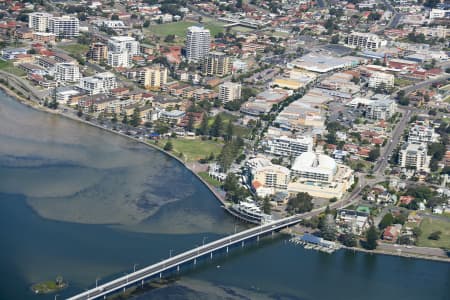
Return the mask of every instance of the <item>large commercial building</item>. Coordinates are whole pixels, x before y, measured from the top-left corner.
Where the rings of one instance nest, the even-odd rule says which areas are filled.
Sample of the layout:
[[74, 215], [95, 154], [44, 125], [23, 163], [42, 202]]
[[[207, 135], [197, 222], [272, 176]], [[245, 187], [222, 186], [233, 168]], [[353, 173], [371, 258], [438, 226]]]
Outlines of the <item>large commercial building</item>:
[[301, 192], [305, 192], [314, 197], [325, 198], [341, 198], [354, 182], [352, 170], [347, 166], [341, 164], [337, 164], [332, 158], [326, 155], [312, 152], [305, 152], [296, 158], [291, 169], [291, 181], [288, 186], [288, 192], [292, 194]]
[[230, 57], [224, 53], [220, 52], [210, 52], [204, 59], [202, 63], [202, 70], [203, 74], [208, 75], [225, 76], [231, 73], [232, 69], [232, 61]]
[[79, 68], [78, 64], [71, 62], [73, 63], [59, 63], [55, 65], [55, 80], [60, 83], [68, 83], [79, 82], [80, 78], [80, 75]]
[[219, 86], [219, 99], [222, 103], [226, 103], [232, 101], [240, 100], [241, 96], [241, 84], [237, 83], [229, 82], [225, 82]]
[[53, 17], [52, 15], [48, 13], [38, 12], [33, 12], [28, 15], [29, 19], [29, 23], [28, 27], [32, 29], [33, 31], [38, 32], [46, 32], [49, 28], [49, 19]]
[[114, 74], [110, 72], [105, 72], [103, 73], [99, 73], [93, 76], [85, 77], [80, 80], [80, 87], [87, 91], [91, 95], [103, 93], [109, 93], [111, 89], [117, 88], [117, 83], [116, 78]]
[[425, 172], [429, 171], [430, 156], [427, 155], [427, 145], [423, 143], [410, 143], [408, 142], [403, 144], [399, 152], [399, 165], [404, 168], [416, 169], [418, 171], [425, 171]]
[[107, 45], [98, 42], [96, 43], [91, 44], [89, 50], [87, 54], [87, 58], [92, 60], [96, 62], [99, 62], [107, 60], [108, 50]]
[[79, 34], [79, 22], [78, 18], [71, 16], [62, 16], [60, 17], [53, 17], [49, 19], [49, 32], [53, 33], [54, 34], [58, 37], [69, 38], [77, 37]]
[[279, 136], [281, 137], [276, 137], [269, 139], [265, 142], [266, 144], [266, 152], [276, 155], [286, 157], [290, 157], [294, 158], [301, 155], [302, 153], [309, 152], [313, 151], [313, 138], [309, 136], [305, 136], [293, 138], [285, 136]]
[[168, 69], [165, 67], [161, 65], [155, 65], [151, 67], [146, 67], [140, 70], [139, 73], [139, 83], [143, 85], [146, 89], [159, 89], [164, 85], [167, 83]]
[[209, 52], [210, 48], [211, 38], [210, 31], [202, 27], [196, 26], [192, 26], [187, 29], [186, 46], [186, 54], [188, 61], [201, 61]]
[[357, 48], [366, 49], [377, 49], [379, 48], [387, 45], [387, 41], [382, 39], [377, 35], [376, 34], [368, 33], [352, 32], [347, 38], [346, 44], [353, 47]]

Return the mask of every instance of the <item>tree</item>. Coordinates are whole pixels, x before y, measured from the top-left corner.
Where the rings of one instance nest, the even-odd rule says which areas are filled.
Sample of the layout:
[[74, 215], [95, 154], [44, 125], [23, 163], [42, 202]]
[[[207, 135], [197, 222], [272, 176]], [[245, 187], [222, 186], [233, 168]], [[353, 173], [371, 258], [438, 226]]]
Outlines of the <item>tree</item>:
[[391, 213], [387, 213], [382, 219], [379, 224], [378, 226], [380, 230], [382, 230], [389, 226], [393, 224], [394, 220], [394, 218], [392, 214]]
[[323, 238], [330, 241], [334, 241], [336, 239], [337, 231], [336, 226], [333, 215], [329, 214], [326, 214], [324, 218], [323, 225], [321, 229], [321, 234]]
[[234, 130], [232, 122], [230, 121], [227, 126], [226, 130], [226, 134], [224, 136], [225, 141], [231, 141], [233, 136], [233, 132]]
[[115, 14], [114, 13], [111, 17], [111, 20], [119, 20], [119, 16]]
[[263, 199], [262, 208], [263, 212], [266, 214], [271, 214], [271, 210], [272, 206], [270, 202], [270, 200], [268, 196], [267, 196]]
[[82, 117], [83, 113], [81, 109], [80, 108], [77, 112], [77, 116], [80, 117]]
[[312, 196], [307, 193], [303, 192], [299, 192], [296, 196], [289, 199], [287, 205], [286, 210], [291, 213], [302, 213], [306, 212], [311, 211], [313, 207], [312, 200]]
[[372, 149], [369, 154], [368, 159], [370, 161], [375, 162], [378, 158], [380, 155], [380, 151], [379, 147], [376, 147]]
[[202, 119], [200, 126], [198, 130], [198, 134], [203, 135], [207, 135], [208, 133], [208, 119], [205, 115]]
[[331, 39], [331, 44], [338, 44], [339, 42], [339, 35], [333, 35]]
[[126, 114], [125, 114], [122, 120], [123, 125], [124, 124], [128, 124], [128, 118]]
[[192, 132], [194, 128], [194, 118], [193, 114], [189, 114], [188, 117], [188, 122], [186, 128], [187, 131]]
[[378, 234], [377, 230], [374, 225], [371, 225], [369, 229], [366, 232], [366, 239], [365, 248], [369, 250], [373, 250], [376, 249], [377, 246]]
[[220, 114], [218, 114], [215, 119], [212, 125], [211, 130], [211, 136], [218, 137], [220, 136], [222, 129], [223, 125], [222, 118]]
[[163, 149], [166, 151], [172, 151], [173, 149], [173, 145], [171, 141], [169, 141], [171, 140], [167, 141]]
[[352, 233], [350, 232], [342, 234], [339, 238], [339, 240], [344, 246], [351, 247], [356, 247], [357, 245], [357, 241], [356, 236]]
[[170, 34], [166, 36], [164, 40], [164, 42], [169, 43], [170, 43], [174, 42], [175, 38], [175, 35], [171, 34]]
[[140, 117], [140, 110], [139, 108], [135, 108], [131, 119], [130, 124], [135, 127], [136, 127], [141, 124], [142, 121]]
[[111, 120], [111, 122], [116, 123], [117, 123], [118, 119], [117, 118], [117, 114], [115, 113], [114, 112]]
[[148, 20], [144, 21], [143, 26], [144, 28], [148, 28], [150, 26], [150, 22], [151, 21]]
[[440, 238], [440, 236], [442, 232], [440, 231], [435, 231], [431, 233], [428, 237], [428, 239], [433, 240], [439, 240]]

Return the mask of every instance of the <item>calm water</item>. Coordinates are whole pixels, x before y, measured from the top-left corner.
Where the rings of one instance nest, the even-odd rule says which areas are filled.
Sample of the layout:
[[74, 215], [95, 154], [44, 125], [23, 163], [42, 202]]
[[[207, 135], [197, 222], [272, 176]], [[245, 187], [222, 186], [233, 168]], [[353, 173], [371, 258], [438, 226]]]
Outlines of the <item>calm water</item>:
[[[224, 213], [210, 192], [177, 162], [152, 149], [106, 132], [28, 108], [0, 93], [0, 237], [1, 245], [0, 266], [1, 272], [0, 299], [53, 299], [54, 295], [34, 296], [29, 289], [32, 283], [52, 279], [60, 274], [70, 283], [70, 287], [59, 294], [62, 298], [93, 286], [97, 277], [101, 281], [132, 271], [134, 263], [140, 267], [167, 257], [172, 248], [173, 254], [202, 243], [204, 236], [208, 241], [234, 231], [234, 220]], [[284, 237], [266, 238], [261, 244], [235, 251], [183, 273], [176, 283], [142, 294], [139, 299], [376, 299], [387, 299], [450, 299], [450, 264], [382, 256], [374, 256], [341, 251], [333, 255], [304, 250], [287, 242]]]

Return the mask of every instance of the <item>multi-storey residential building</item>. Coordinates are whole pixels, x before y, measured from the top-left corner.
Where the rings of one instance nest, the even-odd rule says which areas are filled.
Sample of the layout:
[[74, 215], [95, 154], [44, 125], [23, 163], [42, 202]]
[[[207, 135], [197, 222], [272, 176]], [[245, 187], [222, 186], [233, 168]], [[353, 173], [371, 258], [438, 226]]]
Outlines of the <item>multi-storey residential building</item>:
[[258, 196], [262, 197], [273, 194], [278, 191], [282, 190], [286, 190], [289, 183], [290, 177], [290, 171], [286, 168], [279, 165], [275, 165], [271, 163], [271, 161], [266, 158], [262, 157], [257, 157], [250, 159], [246, 162], [246, 166], [248, 171], [248, 179], [251, 184], [252, 188], [254, 189]]
[[58, 82], [66, 83], [77, 82], [80, 80], [80, 75], [79, 68], [78, 64], [74, 63], [57, 63], [55, 67], [55, 80]]
[[415, 169], [418, 171], [428, 171], [429, 166], [430, 158], [427, 154], [427, 145], [423, 143], [410, 143], [408, 142], [403, 144], [399, 153], [399, 165], [404, 168], [410, 168]]
[[49, 20], [49, 32], [53, 33], [54, 34], [58, 37], [62, 37], [67, 38], [77, 37], [79, 34], [79, 22], [78, 18], [71, 16], [63, 16], [59, 17], [51, 17]]
[[439, 134], [435, 133], [434, 128], [422, 125], [416, 124], [410, 128], [408, 136], [408, 142], [413, 143], [430, 143], [437, 142], [439, 137]]
[[102, 73], [99, 73], [93, 76], [85, 77], [80, 80], [80, 87], [87, 91], [91, 95], [102, 93], [109, 93], [110, 90], [117, 87], [117, 83], [116, 78], [114, 74], [110, 72], [106, 72]]
[[364, 111], [366, 117], [370, 119], [379, 120], [386, 120], [390, 118], [396, 111], [397, 106], [394, 100], [386, 98], [377, 100], [362, 98], [357, 97], [347, 104], [348, 105], [354, 107], [358, 107]]
[[196, 26], [192, 26], [187, 29], [186, 46], [186, 56], [189, 61], [199, 61], [203, 59], [209, 52], [210, 48], [211, 38], [210, 31], [202, 27]]
[[219, 101], [220, 99], [222, 103], [226, 103], [231, 101], [240, 100], [241, 96], [241, 84], [237, 83], [230, 82], [226, 82], [220, 85], [219, 86], [219, 97], [218, 95]]
[[207, 75], [211, 75], [224, 76], [230, 74], [232, 70], [232, 61], [229, 56], [224, 53], [220, 52], [210, 52], [204, 59], [202, 63], [202, 70], [203, 74]]
[[28, 13], [29, 21], [28, 27], [32, 29], [33, 31], [38, 32], [46, 32], [49, 28], [49, 19], [53, 17], [52, 15], [48, 13], [38, 12], [34, 12], [29, 14]]
[[356, 48], [367, 49], [377, 49], [386, 45], [387, 45], [387, 41], [382, 39], [377, 35], [376, 34], [368, 33], [353, 32], [347, 37], [346, 44], [348, 45]]
[[139, 83], [143, 85], [146, 89], [159, 89], [164, 85], [167, 83], [168, 69], [165, 67], [161, 65], [155, 65], [150, 67], [146, 67], [140, 70], [139, 75]]
[[97, 42], [98, 43], [95, 43], [91, 44], [89, 50], [87, 54], [87, 58], [92, 60], [96, 62], [100, 62], [106, 60], [107, 60], [108, 50], [107, 46], [105, 44]]
[[127, 50], [122, 52], [108, 52], [107, 58], [107, 62], [109, 66], [116, 68], [117, 67], [123, 67], [128, 68], [132, 65], [131, 64], [130, 56]]
[[391, 88], [394, 86], [394, 82], [395, 78], [393, 74], [391, 74], [380, 72], [372, 72], [370, 77], [369, 80], [369, 87], [373, 88], [377, 88], [383, 86], [386, 88]]
[[108, 41], [108, 48], [109, 52], [119, 53], [122, 52], [126, 51], [128, 52], [130, 56], [137, 55], [140, 53], [140, 47], [139, 42], [134, 39], [133, 37], [125, 36], [112, 36]]
[[285, 136], [278, 137], [272, 138], [266, 141], [266, 152], [276, 155], [286, 157], [290, 157], [294, 158], [306, 152], [311, 152], [313, 149], [313, 141], [312, 137], [308, 136], [304, 136], [300, 137], [292, 138]]

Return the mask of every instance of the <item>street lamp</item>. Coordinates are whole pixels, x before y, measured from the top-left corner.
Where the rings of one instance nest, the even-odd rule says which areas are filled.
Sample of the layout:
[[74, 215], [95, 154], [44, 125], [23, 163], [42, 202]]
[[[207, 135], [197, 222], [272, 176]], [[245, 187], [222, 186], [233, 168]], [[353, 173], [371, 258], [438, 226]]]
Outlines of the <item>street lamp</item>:
[[98, 285], [98, 280], [102, 279], [100, 277], [96, 277], [96, 288]]
[[136, 266], [140, 265], [136, 263], [135, 263], [133, 267], [133, 272], [136, 272]]
[[169, 258], [171, 258], [173, 250], [174, 249], [170, 249], [169, 252]]
[[126, 272], [123, 273], [126, 275], [126, 283], [128, 283], [128, 275], [130, 275]]
[[205, 243], [205, 239], [206, 241], [207, 237], [203, 237], [203, 246]]

